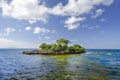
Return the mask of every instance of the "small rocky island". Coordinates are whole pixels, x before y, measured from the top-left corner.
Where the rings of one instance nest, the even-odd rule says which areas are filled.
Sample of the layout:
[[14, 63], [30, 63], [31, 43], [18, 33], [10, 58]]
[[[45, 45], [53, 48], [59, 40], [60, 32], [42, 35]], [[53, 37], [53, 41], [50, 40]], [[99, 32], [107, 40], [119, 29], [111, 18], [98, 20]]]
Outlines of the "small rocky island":
[[79, 45], [80, 44], [74, 44], [73, 46], [69, 46], [67, 45], [71, 42], [69, 40], [61, 38], [61, 39], [56, 40], [56, 44], [51, 44], [43, 43], [40, 45], [38, 50], [35, 50], [23, 51], [23, 54], [38, 54], [51, 55], [64, 54], [77, 54], [84, 53], [85, 52], [85, 48]]

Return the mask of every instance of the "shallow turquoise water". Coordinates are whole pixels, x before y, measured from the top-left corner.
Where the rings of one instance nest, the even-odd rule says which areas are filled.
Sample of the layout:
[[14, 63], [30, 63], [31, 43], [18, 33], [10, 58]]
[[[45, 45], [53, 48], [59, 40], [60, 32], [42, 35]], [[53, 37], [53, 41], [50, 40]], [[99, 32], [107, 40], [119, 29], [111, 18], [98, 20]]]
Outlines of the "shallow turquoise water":
[[96, 49], [87, 50], [87, 52], [82, 54], [63, 55], [30, 55], [20, 54], [25, 50], [21, 49], [0, 49], [0, 80], [120, 80], [120, 50], [94, 50]]

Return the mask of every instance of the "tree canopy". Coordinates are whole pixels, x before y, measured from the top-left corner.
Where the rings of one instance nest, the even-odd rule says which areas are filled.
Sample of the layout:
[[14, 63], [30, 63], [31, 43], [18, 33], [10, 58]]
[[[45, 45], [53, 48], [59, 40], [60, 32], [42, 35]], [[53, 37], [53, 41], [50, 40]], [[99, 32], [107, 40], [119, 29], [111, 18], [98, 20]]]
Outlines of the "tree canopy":
[[71, 42], [69, 40], [61, 38], [61, 39], [56, 40], [56, 44], [50, 44], [42, 43], [39, 47], [41, 50], [46, 51], [56, 52], [61, 53], [78, 53], [85, 52], [85, 48], [84, 48], [78, 44], [74, 44], [73, 46], [69, 46], [67, 45]]
[[56, 40], [56, 43], [62, 45], [66, 45], [67, 47], [68, 43], [70, 43], [70, 41], [66, 39], [61, 38], [61, 39]]

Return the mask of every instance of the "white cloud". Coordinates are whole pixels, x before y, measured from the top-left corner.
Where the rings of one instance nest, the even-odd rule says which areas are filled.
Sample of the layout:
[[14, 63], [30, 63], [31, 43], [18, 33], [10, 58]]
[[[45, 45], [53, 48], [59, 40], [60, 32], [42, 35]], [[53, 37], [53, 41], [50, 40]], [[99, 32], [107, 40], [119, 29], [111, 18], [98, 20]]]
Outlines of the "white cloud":
[[103, 0], [103, 4], [107, 6], [111, 5], [114, 1], [115, 0]]
[[36, 26], [33, 33], [36, 34], [45, 33], [49, 33], [50, 31], [51, 30], [41, 27], [43, 28], [37, 27]]
[[36, 20], [29, 20], [29, 23], [32, 24], [36, 22]]
[[52, 13], [55, 15], [70, 16], [78, 16], [89, 12], [93, 7], [92, 1], [91, 4], [89, 0], [68, 0], [68, 2], [64, 7], [61, 3], [57, 5], [53, 8]]
[[84, 18], [79, 17], [75, 17], [73, 16], [69, 18], [65, 21], [65, 27], [69, 29], [70, 30], [78, 28], [80, 26], [80, 22], [86, 19], [87, 18], [82, 17]]
[[[37, 48], [38, 46], [38, 44], [26, 42], [13, 40], [4, 38], [0, 38], [0, 48]], [[23, 47], [23, 45], [24, 45], [24, 46]]]
[[96, 11], [94, 16], [91, 17], [96, 18], [103, 14], [104, 10], [103, 9], [100, 9], [96, 10]]
[[64, 15], [69, 16], [79, 16], [84, 14], [88, 14], [89, 12], [95, 8], [95, 6], [99, 6], [101, 4], [107, 6], [111, 5], [113, 2], [113, 0], [68, 0], [68, 3], [64, 6], [63, 7], [62, 3], [60, 3], [55, 6], [54, 7], [51, 12], [53, 12], [51, 13], [55, 15], [59, 15], [66, 16]]
[[24, 29], [28, 31], [33, 29], [31, 28], [33, 27], [29, 27], [29, 26]]
[[[1, 0], [1, 4], [0, 5], [2, 6], [0, 6], [2, 10], [3, 14], [3, 16], [6, 16], [21, 20], [28, 20], [30, 24], [37, 22], [35, 21], [40, 21], [47, 22], [47, 20], [50, 14], [51, 15], [62, 16], [66, 16], [67, 18], [70, 17], [74, 16], [75, 17], [79, 17], [77, 16], [82, 17], [80, 16], [84, 17], [84, 15], [86, 15], [90, 13], [90, 12], [95, 10], [96, 8], [94, 7], [102, 5], [107, 6], [111, 5], [112, 4], [114, 0], [68, 0], [68, 3], [66, 5], [62, 5], [62, 3], [58, 3], [58, 4], [51, 8], [46, 6], [47, 4], [45, 6], [45, 3], [42, 3], [42, 0], [23, 0], [25, 1], [21, 0], [12, 0], [8, 5], [7, 0]], [[66, 27], [72, 27], [67, 29], [75, 29], [81, 24], [79, 23], [72, 25], [74, 24], [66, 25], [65, 23]], [[103, 10], [99, 9], [96, 12], [96, 13], [95, 17], [99, 17], [97, 16], [102, 15]]]
[[3, 13], [4, 16], [7, 16], [15, 18], [21, 20], [27, 20], [31, 23], [33, 23], [37, 21], [41, 21], [46, 22], [47, 16], [48, 18], [48, 13], [49, 11], [47, 7], [46, 8], [44, 4], [38, 5], [39, 1], [37, 0], [23, 0], [25, 1], [21, 0], [12, 0], [9, 4], [4, 0], [1, 1], [1, 6]]
[[8, 28], [4, 29], [4, 33], [2, 34], [6, 35], [9, 35], [11, 33], [17, 31], [13, 28], [7, 27]]
[[35, 27], [33, 28], [30, 26], [26, 27], [25, 28], [26, 31], [31, 31], [35, 34], [39, 34], [44, 35], [46, 33], [55, 33], [56, 31], [57, 30], [52, 30], [42, 27]]
[[[68, 3], [64, 6], [63, 7], [62, 3], [60, 3], [53, 7], [53, 9], [51, 11], [53, 15], [64, 16], [69, 16], [72, 18], [68, 18], [65, 22], [65, 27], [69, 29], [68, 30], [76, 29], [80, 26], [80, 22], [84, 20], [85, 20], [85, 18], [77, 17], [79, 16], [83, 16], [84, 14], [88, 14], [93, 10], [95, 9], [95, 6], [99, 6], [101, 4], [107, 6], [108, 6], [113, 3], [113, 0], [68, 0]], [[96, 12], [95, 16], [94, 17], [96, 18], [101, 15], [103, 15], [101, 14], [105, 11], [101, 9], [98, 9]]]
[[42, 27], [37, 27], [33, 28], [29, 26], [25, 28], [25, 30], [30, 31], [30, 30], [33, 31], [34, 34], [39, 34], [42, 33], [40, 34], [47, 33], [55, 33], [56, 31], [57, 30], [52, 30]]

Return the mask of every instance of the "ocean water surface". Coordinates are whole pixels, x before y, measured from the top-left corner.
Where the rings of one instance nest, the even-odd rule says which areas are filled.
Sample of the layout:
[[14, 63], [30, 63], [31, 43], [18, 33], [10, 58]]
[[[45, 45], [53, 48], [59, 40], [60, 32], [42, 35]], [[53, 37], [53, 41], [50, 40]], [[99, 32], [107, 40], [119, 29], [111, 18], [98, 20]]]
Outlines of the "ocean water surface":
[[22, 51], [26, 50], [24, 49], [0, 49], [0, 80], [120, 80], [120, 50], [112, 50], [92, 49], [86, 50], [86, 53], [80, 54], [62, 55], [30, 55], [22, 54]]

